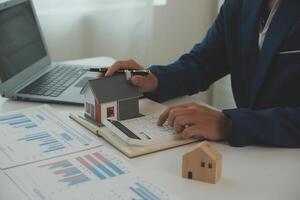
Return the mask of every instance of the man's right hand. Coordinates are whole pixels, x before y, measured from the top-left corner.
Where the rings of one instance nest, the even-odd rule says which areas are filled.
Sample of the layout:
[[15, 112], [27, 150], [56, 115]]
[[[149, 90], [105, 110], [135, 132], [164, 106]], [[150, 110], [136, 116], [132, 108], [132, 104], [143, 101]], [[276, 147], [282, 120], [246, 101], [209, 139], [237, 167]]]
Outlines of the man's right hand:
[[[156, 76], [154, 74], [150, 73], [149, 75], [145, 76], [133, 76], [131, 79], [132, 84], [141, 88], [143, 92], [148, 93], [154, 92], [158, 87], [158, 80]], [[136, 63], [136, 62], [132, 60], [127, 60], [129, 61], [119, 61], [113, 64], [108, 70], [105, 75], [106, 76], [110, 77], [111, 76], [116, 72], [121, 69], [143, 70], [144, 68], [140, 65]]]

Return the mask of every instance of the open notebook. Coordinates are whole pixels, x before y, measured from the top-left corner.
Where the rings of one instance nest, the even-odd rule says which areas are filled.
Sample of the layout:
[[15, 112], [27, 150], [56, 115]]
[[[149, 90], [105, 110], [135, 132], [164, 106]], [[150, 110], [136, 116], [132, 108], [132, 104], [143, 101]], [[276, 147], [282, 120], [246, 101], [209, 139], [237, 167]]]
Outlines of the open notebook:
[[[112, 133], [108, 128], [95, 124], [87, 119], [81, 114], [77, 114], [71, 113], [69, 117], [95, 134], [101, 137], [117, 149], [123, 153], [127, 156], [131, 158], [163, 150], [172, 148], [183, 145], [192, 143], [201, 140], [199, 139], [190, 139], [186, 140], [179, 137], [173, 137], [165, 138], [161, 143], [150, 145], [144, 146], [140, 146], [132, 144], [129, 144], [115, 134]], [[140, 102], [140, 110], [143, 115], [147, 116], [151, 116], [155, 113], [159, 113], [163, 111], [166, 107], [160, 104], [155, 102], [148, 99], [141, 99]]]

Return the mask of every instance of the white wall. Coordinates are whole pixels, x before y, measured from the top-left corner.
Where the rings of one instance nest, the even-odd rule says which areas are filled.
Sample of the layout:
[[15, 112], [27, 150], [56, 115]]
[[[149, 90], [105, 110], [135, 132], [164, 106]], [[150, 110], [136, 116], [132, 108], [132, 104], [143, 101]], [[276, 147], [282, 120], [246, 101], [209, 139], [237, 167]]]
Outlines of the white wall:
[[[217, 9], [217, 0], [154, 0], [157, 2], [168, 3], [162, 6], [148, 7], [152, 0], [34, 0], [50, 52], [53, 59], [57, 61], [75, 59], [97, 56], [109, 56], [119, 59], [124, 59], [133, 58], [144, 65], [153, 64], [167, 64], [172, 62], [184, 53], [189, 51], [193, 46], [203, 38], [216, 15]], [[211, 96], [207, 93], [196, 97], [204, 101], [209, 101]], [[135, 2], [130, 6], [124, 9], [124, 3]]]
[[172, 62], [184, 53], [190, 51], [192, 47], [202, 39], [215, 18], [217, 10], [217, 0], [169, 0], [167, 6], [155, 7], [154, 12], [153, 31], [154, 29], [153, 40], [153, 46], [152, 61], [155, 63], [166, 64]]
[[152, 0], [33, 0], [37, 9], [37, 13], [53, 60], [58, 61], [75, 59], [98, 56], [111, 56], [118, 59], [125, 57], [131, 57], [135, 56], [137, 60], [148, 61], [151, 42], [152, 30]]
[[[168, 5], [154, 8], [153, 35], [152, 63], [157, 64], [167, 64], [175, 61], [178, 57], [187, 52], [206, 35], [208, 29], [211, 25], [216, 15], [217, 9], [217, 0], [168, 0]], [[204, 102], [211, 103], [211, 91], [194, 96], [199, 100]]]
[[[123, 45], [125, 39], [129, 40], [127, 46], [139, 44], [146, 45], [144, 48], [152, 49], [149, 53], [151, 60], [146, 64], [155, 63], [166, 64], [173, 61], [185, 52], [189, 51], [193, 45], [201, 40], [215, 17], [217, 0], [153, 0], [157, 4], [162, 3], [162, 6], [149, 7], [151, 0], [33, 0], [36, 7], [39, 19], [48, 45], [53, 58], [58, 61], [78, 57], [86, 57], [98, 55], [102, 53], [96, 45], [101, 46], [101, 42], [108, 42], [113, 45], [104, 44], [105, 48], [100, 50], [110, 53], [114, 57], [124, 57], [115, 54], [119, 51], [116, 45]], [[108, 49], [114, 49], [114, 52], [108, 52]]]

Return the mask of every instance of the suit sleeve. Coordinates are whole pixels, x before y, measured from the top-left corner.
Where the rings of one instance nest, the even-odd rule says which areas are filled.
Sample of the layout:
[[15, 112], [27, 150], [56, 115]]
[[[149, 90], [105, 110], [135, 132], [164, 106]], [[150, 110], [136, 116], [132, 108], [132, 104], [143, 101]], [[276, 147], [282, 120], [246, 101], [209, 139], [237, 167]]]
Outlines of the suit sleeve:
[[184, 55], [178, 60], [172, 64], [165, 66], [151, 66], [150, 71], [159, 79], [159, 87], [155, 93], [149, 94], [144, 94], [148, 97], [159, 102], [168, 100], [175, 97], [194, 94], [200, 91], [205, 91], [211, 84], [229, 73], [229, 70], [227, 56], [224, 26], [224, 18], [226, 3], [225, 3], [222, 8], [220, 13], [204, 39], [201, 43], [195, 45], [191, 52]]
[[230, 136], [228, 140], [231, 146], [241, 147], [250, 145], [254, 145], [275, 146], [281, 147], [300, 148], [300, 108], [273, 108], [271, 109], [261, 110], [255, 111], [247, 109], [238, 109], [226, 110], [222, 111], [232, 120], [232, 128]]

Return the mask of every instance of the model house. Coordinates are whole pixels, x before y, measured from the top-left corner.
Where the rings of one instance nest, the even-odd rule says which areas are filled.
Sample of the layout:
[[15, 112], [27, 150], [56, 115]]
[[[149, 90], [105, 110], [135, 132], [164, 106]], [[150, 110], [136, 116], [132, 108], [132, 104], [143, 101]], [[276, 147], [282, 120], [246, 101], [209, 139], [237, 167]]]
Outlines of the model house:
[[215, 183], [219, 180], [221, 176], [222, 160], [222, 156], [211, 144], [206, 141], [204, 141], [194, 147], [184, 154], [183, 159], [182, 172], [182, 176], [185, 178], [202, 181], [210, 183]]
[[134, 118], [140, 116], [139, 111], [139, 98], [142, 94], [141, 89], [132, 85], [126, 78], [124, 74], [119, 74], [112, 77], [103, 77], [99, 79], [91, 80], [88, 82], [86, 86], [82, 89], [81, 94], [85, 96], [85, 116], [93, 120], [98, 123], [102, 123], [102, 120], [108, 119], [117, 120], [122, 120]]

